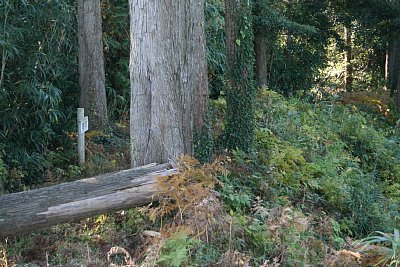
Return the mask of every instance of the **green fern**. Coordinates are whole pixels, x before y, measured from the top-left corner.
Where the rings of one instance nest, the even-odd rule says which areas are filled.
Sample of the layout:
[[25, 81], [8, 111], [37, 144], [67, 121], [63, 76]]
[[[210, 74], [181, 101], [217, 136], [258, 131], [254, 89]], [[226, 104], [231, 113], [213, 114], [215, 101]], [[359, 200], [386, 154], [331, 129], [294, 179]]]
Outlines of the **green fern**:
[[178, 232], [167, 239], [162, 248], [160, 257], [157, 261], [157, 264], [162, 264], [162, 266], [172, 266], [176, 267], [183, 266], [189, 266], [188, 264], [191, 250], [194, 248], [197, 241], [193, 239], [188, 237], [184, 232]]

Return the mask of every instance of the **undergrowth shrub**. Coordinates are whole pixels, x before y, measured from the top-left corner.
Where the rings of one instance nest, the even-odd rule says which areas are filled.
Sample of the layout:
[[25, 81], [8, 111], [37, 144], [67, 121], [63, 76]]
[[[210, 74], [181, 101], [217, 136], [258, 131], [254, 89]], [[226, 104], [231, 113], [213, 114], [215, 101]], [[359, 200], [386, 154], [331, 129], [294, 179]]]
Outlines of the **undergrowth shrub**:
[[[346, 106], [333, 100], [311, 103], [297, 98], [287, 99], [277, 93], [260, 88], [256, 105], [256, 114], [257, 127], [255, 135], [255, 153], [247, 154], [240, 151], [232, 151], [229, 160], [229, 174], [220, 176], [221, 184], [217, 186], [226, 208], [237, 221], [244, 231], [232, 244], [232, 249], [239, 251], [246, 250], [246, 254], [251, 256], [250, 262], [256, 266], [279, 263], [283, 266], [295, 266], [306, 263], [312, 265], [317, 265], [324, 261], [328, 248], [341, 249], [346, 243], [348, 238], [364, 236], [373, 231], [393, 229], [399, 218], [399, 189], [400, 144], [397, 130], [391, 126], [391, 121], [383, 115], [363, 111], [353, 106]], [[212, 103], [214, 113], [223, 118], [225, 108], [224, 101], [217, 100]], [[215, 119], [213, 127], [218, 130], [225, 126]]]
[[195, 239], [188, 237], [185, 233], [181, 232], [177, 232], [167, 239], [165, 241], [162, 247], [159, 258], [158, 257], [157, 263], [161, 266], [171, 266], [176, 267], [185, 266], [189, 266], [191, 250], [195, 248], [195, 246], [199, 241]]
[[[299, 99], [286, 100], [277, 93], [261, 89], [259, 93], [257, 107], [257, 121], [259, 126], [256, 134], [257, 144], [257, 160], [272, 167], [271, 175], [273, 179], [270, 183], [279, 185], [286, 189], [292, 203], [299, 203], [300, 194], [307, 195], [300, 203], [309, 201], [308, 206], [317, 204], [328, 209], [339, 222], [345, 234], [358, 236], [366, 234], [374, 230], [391, 228], [399, 211], [396, 202], [400, 201], [395, 193], [400, 175], [400, 146], [391, 135], [389, 124], [385, 128], [375, 129], [376, 122], [367, 114], [333, 102], [323, 102], [311, 104]], [[387, 197], [391, 197], [395, 202], [390, 201]], [[318, 197], [309, 197], [316, 193]]]
[[[311, 244], [318, 243], [315, 238], [315, 233], [312, 225], [314, 215], [318, 219], [318, 214], [311, 214], [309, 219], [302, 211], [300, 207], [291, 206], [296, 202], [296, 198], [301, 198], [300, 194], [302, 182], [300, 178], [295, 182], [296, 186], [291, 185], [297, 176], [289, 180], [284, 180], [284, 167], [280, 168], [260, 164], [259, 158], [255, 157], [244, 156], [241, 152], [235, 151], [230, 158], [229, 175], [220, 177], [222, 183], [218, 189], [230, 214], [236, 218], [243, 230], [243, 234], [234, 236], [237, 239], [232, 242], [232, 248], [236, 251], [244, 251], [250, 258], [251, 266], [262, 266], [267, 263], [279, 262], [284, 266], [295, 266], [306, 263], [315, 264], [321, 261], [324, 255], [324, 245], [320, 244], [311, 249], [307, 247]], [[304, 160], [300, 163], [293, 162], [289, 156], [288, 164], [284, 159], [282, 166], [287, 166], [294, 173], [300, 174], [302, 168], [307, 166]], [[279, 176], [283, 177], [281, 181], [275, 178]], [[284, 149], [281, 143], [276, 146]]]
[[230, 239], [235, 240], [237, 224], [236, 220], [227, 213], [214, 191], [214, 186], [222, 183], [217, 179], [218, 175], [227, 176], [224, 159], [218, 159], [209, 164], [202, 165], [195, 159], [188, 157], [182, 157], [177, 166], [180, 172], [167, 176], [157, 177], [156, 182], [158, 189], [156, 195], [159, 205], [146, 207], [142, 209], [154, 222], [160, 224], [161, 232], [161, 251], [158, 258], [162, 266], [184, 266], [188, 263], [197, 262], [204, 266], [209, 266], [212, 262], [216, 262], [222, 253], [228, 249]]

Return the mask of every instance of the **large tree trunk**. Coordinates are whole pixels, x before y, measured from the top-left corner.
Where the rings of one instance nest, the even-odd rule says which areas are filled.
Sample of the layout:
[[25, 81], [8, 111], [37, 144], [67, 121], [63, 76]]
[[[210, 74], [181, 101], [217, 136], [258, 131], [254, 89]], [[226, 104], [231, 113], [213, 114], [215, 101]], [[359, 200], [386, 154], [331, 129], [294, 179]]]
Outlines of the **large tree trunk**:
[[255, 97], [254, 74], [254, 52], [251, 1], [243, 0], [225, 0], [225, 16], [227, 59], [227, 87], [226, 91], [227, 109], [225, 135], [226, 147], [229, 149], [239, 149], [248, 152], [252, 151], [252, 146], [254, 135], [254, 105]]
[[70, 222], [75, 220], [106, 213], [127, 208], [141, 206], [150, 203], [156, 190], [155, 185], [155, 177], [168, 175], [177, 172], [168, 164], [154, 166], [145, 166], [138, 168], [99, 176], [35, 190], [27, 191], [19, 193], [0, 196], [0, 237], [16, 235], [60, 223]]
[[193, 155], [193, 140], [195, 130], [201, 130], [203, 126], [203, 118], [208, 97], [208, 88], [205, 47], [204, 0], [130, 0], [131, 53], [130, 64], [131, 86], [131, 121], [132, 165], [136, 166], [154, 162], [160, 163], [175, 159], [183, 154]]
[[390, 94], [393, 98], [397, 89], [399, 72], [400, 68], [399, 66], [400, 62], [400, 42], [396, 36], [395, 39], [392, 44], [390, 48], [388, 62], [388, 85], [390, 90]]
[[350, 28], [349, 27], [345, 27], [344, 31], [345, 43], [345, 58], [346, 68], [345, 83], [346, 91], [352, 91], [353, 77], [353, 67], [351, 62], [352, 56], [352, 42], [351, 37], [352, 33]]
[[79, 58], [80, 88], [81, 86], [80, 102], [80, 106], [84, 108], [86, 113], [89, 117], [90, 129], [100, 129], [108, 123], [106, 95], [105, 84], [105, 76], [102, 34], [101, 13], [100, 0], [77, 0], [78, 26]]
[[261, 87], [262, 86], [267, 87], [268, 85], [268, 71], [267, 50], [267, 41], [266, 30], [263, 31], [259, 30], [260, 31], [255, 31], [256, 34], [254, 44], [255, 42], [255, 58], [256, 64], [255, 68], [257, 83], [257, 85]]

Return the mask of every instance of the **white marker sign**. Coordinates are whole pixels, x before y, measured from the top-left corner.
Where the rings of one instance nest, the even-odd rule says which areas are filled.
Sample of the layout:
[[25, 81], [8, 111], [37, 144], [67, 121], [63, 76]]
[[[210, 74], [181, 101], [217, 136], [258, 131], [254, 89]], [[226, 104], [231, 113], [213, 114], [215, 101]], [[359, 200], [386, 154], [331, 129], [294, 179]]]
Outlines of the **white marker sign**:
[[88, 129], [88, 125], [89, 125], [87, 115], [85, 118], [84, 113], [84, 109], [82, 108], [78, 108], [77, 111], [77, 115], [78, 145], [78, 156], [79, 164], [80, 166], [84, 166], [85, 162], [85, 134], [84, 134]]
[[85, 133], [89, 129], [89, 125], [88, 116], [86, 116], [81, 120], [79, 122], [79, 126], [78, 133], [81, 134]]

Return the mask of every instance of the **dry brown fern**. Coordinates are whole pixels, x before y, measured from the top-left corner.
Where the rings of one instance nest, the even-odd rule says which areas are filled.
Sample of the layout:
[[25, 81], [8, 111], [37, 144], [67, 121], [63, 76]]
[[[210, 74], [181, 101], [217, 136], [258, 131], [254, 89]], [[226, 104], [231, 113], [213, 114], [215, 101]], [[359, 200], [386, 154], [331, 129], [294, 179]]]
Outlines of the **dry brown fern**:
[[356, 104], [366, 106], [373, 108], [377, 112], [378, 112], [387, 117], [390, 116], [390, 111], [389, 107], [390, 99], [389, 95], [376, 92], [368, 92], [362, 91], [364, 92], [344, 92], [341, 94], [342, 98], [341, 102], [344, 104]]
[[163, 238], [167, 238], [174, 233], [179, 232], [183, 232], [187, 235], [192, 237], [201, 239], [206, 242], [219, 237], [229, 237], [230, 224], [236, 233], [236, 220], [227, 214], [218, 196], [218, 193], [213, 190], [214, 185], [221, 183], [216, 177], [220, 174], [227, 174], [225, 167], [226, 163], [224, 159], [220, 158], [209, 164], [202, 165], [195, 159], [188, 157], [182, 157], [177, 165], [178, 173], [170, 176], [157, 178], [157, 186], [158, 191], [155, 197], [159, 200], [159, 205], [155, 207], [148, 207], [143, 210], [154, 220], [158, 218], [164, 218], [169, 215], [168, 223], [164, 223], [160, 231]]
[[159, 217], [163, 217], [177, 211], [181, 222], [183, 222], [184, 213], [189, 209], [193, 208], [206, 198], [210, 197], [211, 191], [218, 180], [214, 177], [220, 173], [225, 171], [218, 160], [210, 164], [202, 165], [195, 159], [184, 155], [180, 160], [178, 164], [178, 173], [167, 176], [161, 176], [156, 178], [156, 185], [158, 190], [155, 196], [159, 201], [159, 205], [156, 207], [150, 210], [150, 218], [154, 220]]

